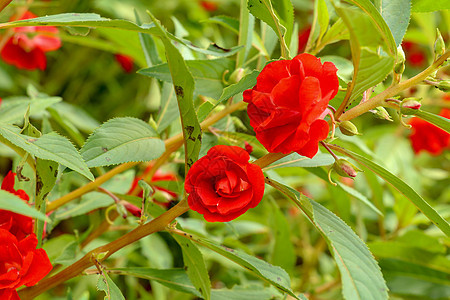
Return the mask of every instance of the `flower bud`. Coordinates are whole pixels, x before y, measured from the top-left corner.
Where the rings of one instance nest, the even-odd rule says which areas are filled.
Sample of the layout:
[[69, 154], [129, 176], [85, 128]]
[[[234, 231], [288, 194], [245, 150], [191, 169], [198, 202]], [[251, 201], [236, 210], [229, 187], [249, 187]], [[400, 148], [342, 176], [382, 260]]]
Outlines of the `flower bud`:
[[357, 176], [357, 171], [362, 171], [356, 167], [345, 159], [338, 159], [340, 160], [336, 160], [333, 166], [334, 171], [341, 176], [345, 177], [349, 177], [353, 178]]
[[253, 148], [252, 145], [250, 145], [246, 140], [245, 143], [245, 149], [248, 154], [251, 154], [253, 152]]
[[344, 121], [339, 123], [339, 127], [342, 134], [349, 136], [358, 135], [360, 135], [357, 128], [352, 122], [348, 121]]
[[391, 119], [389, 114], [384, 107], [378, 106], [380, 107], [376, 107], [374, 110], [370, 110], [370, 112], [372, 112], [376, 118], [389, 121], [394, 121]]
[[405, 54], [400, 44], [397, 49], [397, 59], [396, 63], [394, 67], [394, 72], [397, 74], [402, 74], [405, 68]]
[[450, 92], [450, 81], [446, 80], [442, 81], [440, 81], [436, 86], [438, 89], [444, 92]]
[[409, 98], [407, 98], [403, 99], [400, 105], [401, 107], [401, 113], [407, 115], [411, 114], [409, 110], [418, 110], [421, 106], [420, 100], [419, 98], [411, 97]]
[[437, 58], [438, 57], [445, 53], [445, 43], [439, 30], [440, 29], [436, 29], [436, 38], [434, 46], [434, 52]]
[[245, 69], [243, 68], [237, 68], [237, 69], [233, 71], [229, 78], [229, 82], [230, 84], [234, 84], [240, 81], [243, 77], [245, 73]]

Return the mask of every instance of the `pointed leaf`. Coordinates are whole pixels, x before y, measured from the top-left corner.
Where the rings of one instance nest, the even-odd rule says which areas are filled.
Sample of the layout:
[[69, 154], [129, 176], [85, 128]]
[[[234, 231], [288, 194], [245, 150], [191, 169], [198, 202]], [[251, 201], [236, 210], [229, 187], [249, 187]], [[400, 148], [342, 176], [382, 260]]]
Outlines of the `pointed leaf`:
[[49, 219], [42, 213], [31, 207], [23, 200], [17, 196], [4, 190], [0, 190], [0, 209], [11, 211], [17, 213], [35, 218], [42, 220], [49, 221]]
[[65, 166], [85, 176], [90, 180], [94, 180], [94, 176], [92, 175], [83, 159], [76, 149], [68, 139], [53, 132], [45, 134], [38, 138], [31, 137], [20, 133], [20, 128], [11, 125], [1, 124], [0, 122], [0, 134], [11, 143], [21, 148], [27, 152], [39, 158], [53, 161]]
[[289, 187], [270, 179], [266, 182], [287, 196], [303, 211], [325, 239], [340, 271], [342, 279], [343, 293], [345, 299], [388, 299], [387, 288], [379, 267], [372, 255], [365, 244], [353, 231], [350, 227], [338, 217], [326, 208]]
[[80, 152], [89, 167], [94, 167], [105, 166], [135, 161], [149, 161], [158, 158], [165, 150], [165, 146], [163, 141], [157, 138], [157, 134], [150, 125], [139, 119], [128, 117], [111, 119], [103, 124], [93, 132], [81, 149]]

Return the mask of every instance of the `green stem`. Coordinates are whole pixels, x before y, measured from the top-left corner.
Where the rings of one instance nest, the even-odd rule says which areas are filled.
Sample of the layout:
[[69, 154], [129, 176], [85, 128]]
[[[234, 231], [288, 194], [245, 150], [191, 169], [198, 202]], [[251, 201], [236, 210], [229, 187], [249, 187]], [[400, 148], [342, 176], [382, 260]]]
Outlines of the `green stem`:
[[339, 121], [345, 121], [350, 120], [361, 115], [366, 112], [379, 106], [387, 106], [391, 107], [392, 105], [386, 103], [385, 99], [392, 97], [398, 94], [402, 91], [415, 85], [423, 81], [430, 75], [450, 57], [450, 50], [447, 50], [444, 54], [437, 59], [433, 64], [423, 71], [417, 75], [403, 82], [391, 86], [379, 94], [368, 100], [363, 102], [344, 113], [339, 117], [338, 116]]

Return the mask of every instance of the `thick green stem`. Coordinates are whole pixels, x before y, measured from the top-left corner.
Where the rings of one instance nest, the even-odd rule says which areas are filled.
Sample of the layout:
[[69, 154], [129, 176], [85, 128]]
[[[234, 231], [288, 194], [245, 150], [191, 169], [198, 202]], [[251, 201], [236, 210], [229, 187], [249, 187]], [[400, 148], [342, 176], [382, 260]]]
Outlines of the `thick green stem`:
[[426, 69], [417, 75], [403, 82], [391, 86], [379, 94], [370, 99], [366, 101], [361, 103], [353, 108], [344, 113], [339, 117], [339, 121], [347, 121], [359, 116], [364, 113], [379, 106], [392, 106], [385, 103], [385, 99], [392, 97], [398, 94], [402, 91], [406, 89], [416, 85], [424, 80], [430, 75], [441, 65], [450, 57], [450, 50], [447, 50], [443, 55], [436, 59], [434, 63]]

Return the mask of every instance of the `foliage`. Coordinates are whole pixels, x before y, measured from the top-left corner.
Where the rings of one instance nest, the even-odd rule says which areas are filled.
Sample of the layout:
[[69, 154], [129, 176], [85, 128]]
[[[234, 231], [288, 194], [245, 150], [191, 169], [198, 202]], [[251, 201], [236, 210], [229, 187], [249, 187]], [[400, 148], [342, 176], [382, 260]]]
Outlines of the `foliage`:
[[[10, 238], [11, 212], [23, 214], [34, 226], [28, 251], [49, 258], [54, 270], [34, 286], [15, 288], [22, 299], [200, 299], [448, 299], [450, 295], [449, 226], [450, 208], [450, 137], [421, 150], [411, 148], [410, 118], [419, 118], [432, 124], [421, 137], [421, 143], [431, 144], [435, 129], [446, 138], [449, 134], [449, 66], [450, 8], [446, 1], [410, 0], [270, 0], [148, 1], [138, 0], [36, 1], [0, 1], [0, 170], [3, 176], [12, 170], [17, 179], [0, 191], [0, 232]], [[226, 207], [226, 222], [207, 222], [202, 214], [212, 214]], [[225, 153], [219, 159], [207, 152], [218, 144]], [[42, 37], [59, 45], [50, 50], [39, 42]], [[0, 298], [16, 292], [0, 284]], [[28, 10], [41, 17], [18, 20]], [[283, 142], [291, 137], [293, 130], [297, 135], [285, 149]], [[290, 118], [294, 110], [298, 117], [294, 130]], [[16, 192], [23, 190], [30, 198], [29, 203]], [[296, 105], [300, 94], [309, 105]], [[269, 153], [266, 147], [279, 149], [286, 153]], [[296, 57], [299, 48], [309, 53]], [[402, 107], [407, 100], [418, 105]], [[247, 105], [258, 108], [247, 114]], [[220, 204], [226, 198], [230, 205]]]

